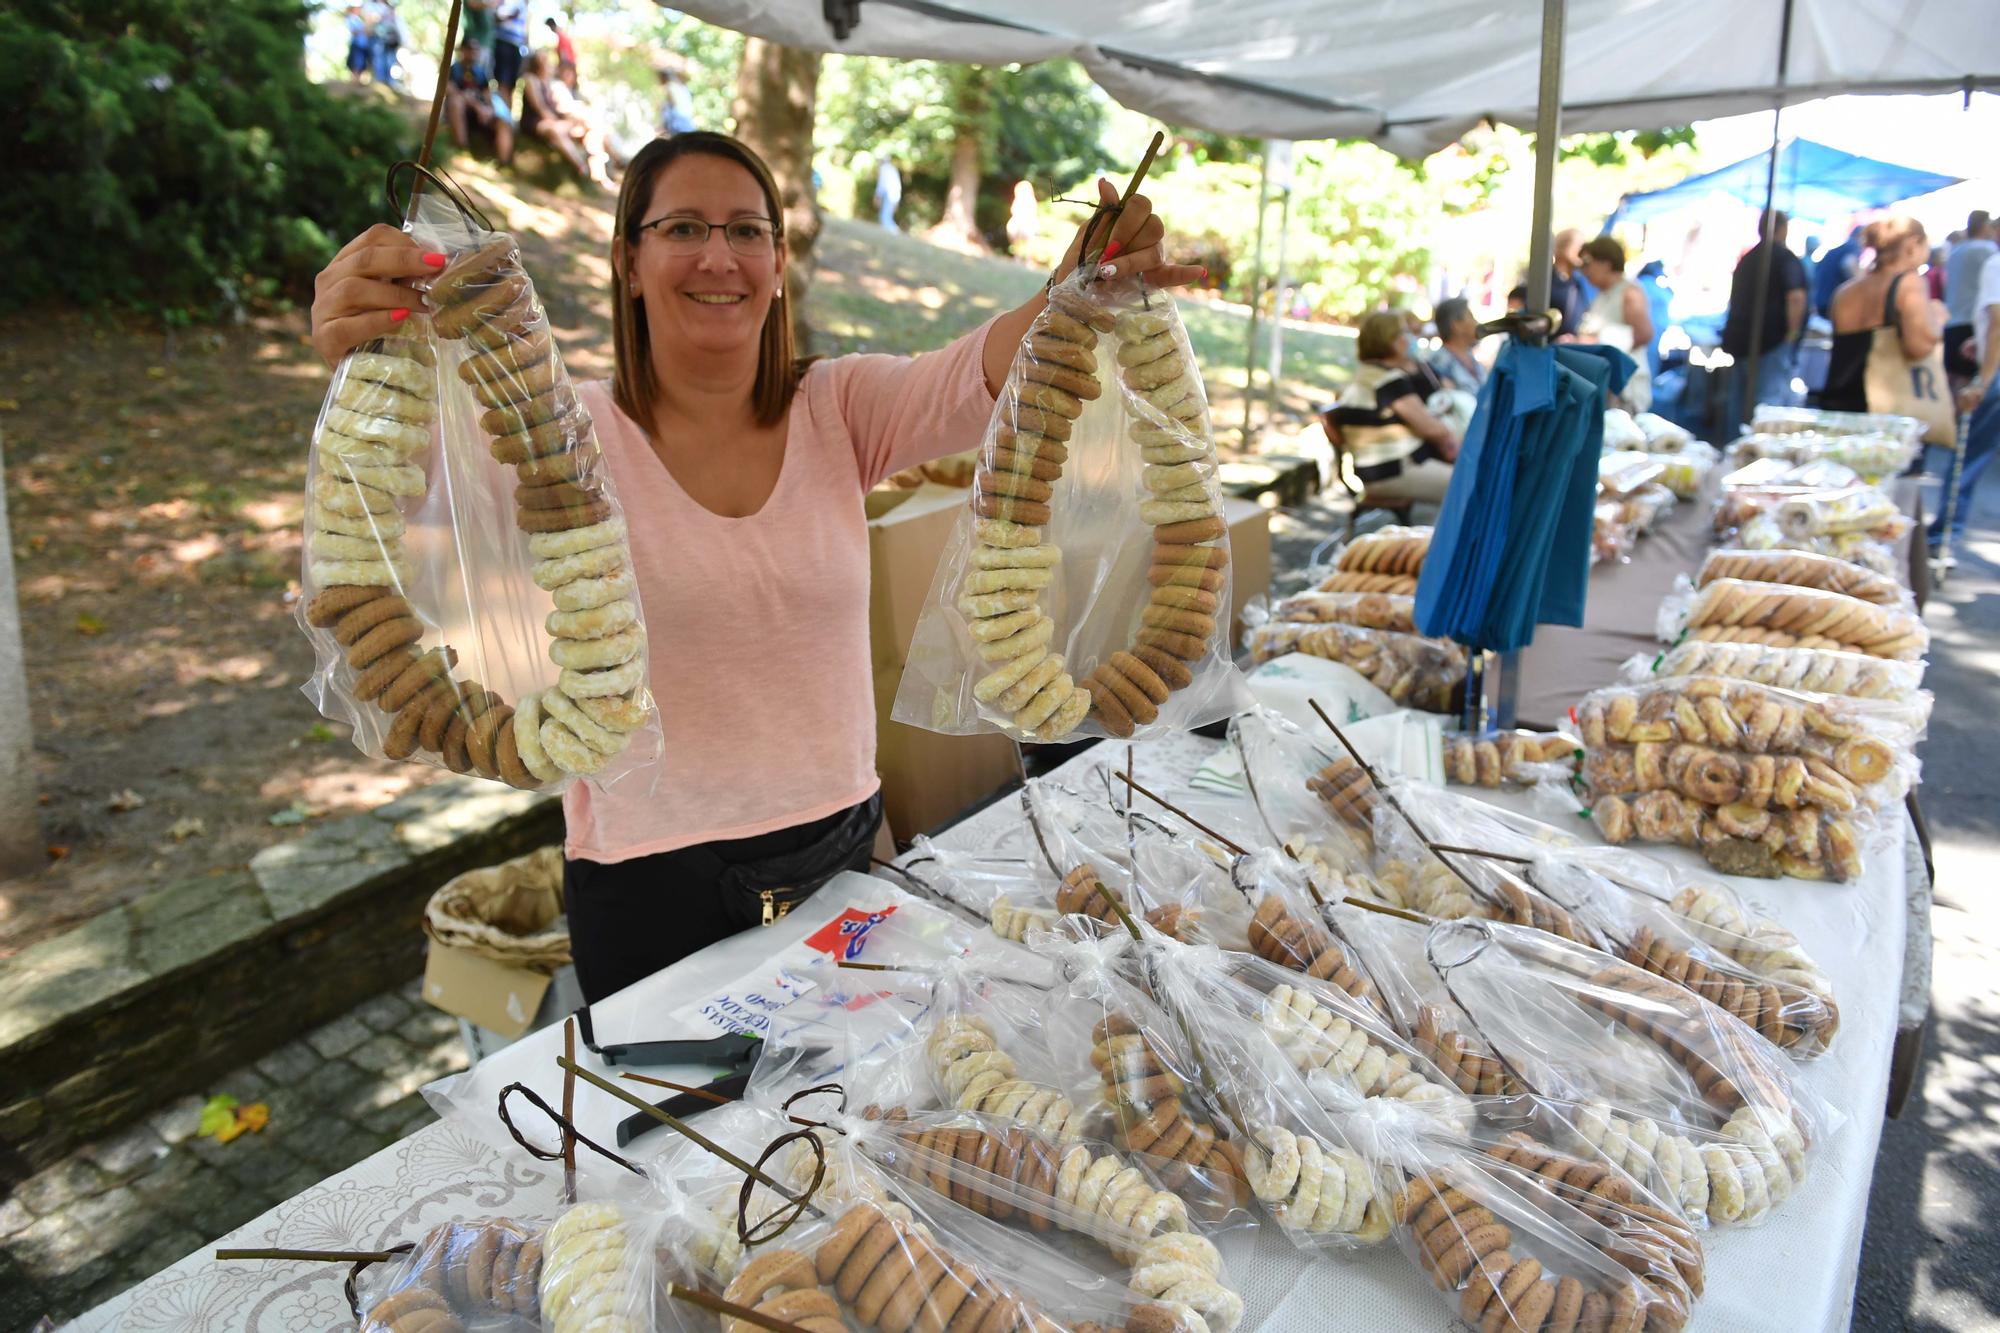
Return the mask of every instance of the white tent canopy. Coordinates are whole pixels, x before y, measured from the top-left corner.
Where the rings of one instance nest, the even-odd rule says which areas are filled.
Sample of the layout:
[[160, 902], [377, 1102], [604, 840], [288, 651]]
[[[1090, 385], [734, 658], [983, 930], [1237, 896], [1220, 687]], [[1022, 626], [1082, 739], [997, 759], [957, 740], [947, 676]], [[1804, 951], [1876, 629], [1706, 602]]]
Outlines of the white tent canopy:
[[[1268, 138], [1368, 138], [1405, 155], [1420, 155], [1453, 141], [1484, 118], [1532, 127], [1535, 117], [1542, 16], [1541, 0], [1144, 0], [1121, 6], [1064, 0], [693, 0], [673, 7], [710, 22], [803, 49], [995, 65], [1072, 57], [1119, 103], [1172, 124]], [[1917, 93], [2000, 87], [2000, 29], [1991, 0], [1568, 0], [1561, 123], [1565, 132], [1657, 127], [1846, 92]], [[1776, 87], [1781, 32], [1790, 13], [1790, 43], [1783, 92]], [[837, 40], [826, 15], [846, 11], [853, 30]]]

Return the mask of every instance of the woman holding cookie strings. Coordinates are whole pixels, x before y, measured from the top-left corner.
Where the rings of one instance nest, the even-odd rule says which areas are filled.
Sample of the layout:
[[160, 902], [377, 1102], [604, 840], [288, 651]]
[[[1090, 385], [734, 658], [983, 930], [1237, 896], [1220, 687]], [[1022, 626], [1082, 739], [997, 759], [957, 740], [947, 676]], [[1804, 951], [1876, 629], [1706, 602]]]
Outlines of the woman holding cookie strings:
[[[721, 937], [780, 915], [841, 869], [863, 866], [880, 816], [868, 623], [869, 564], [862, 496], [887, 474], [978, 445], [1017, 348], [1045, 303], [1040, 295], [921, 358], [865, 354], [805, 362], [795, 358], [784, 292], [786, 256], [777, 187], [756, 153], [728, 136], [695, 132], [649, 143], [625, 170], [613, 244], [614, 376], [577, 390], [628, 518], [632, 581], [654, 635], [649, 680], [667, 740], [653, 797], [574, 784], [566, 793], [565, 893], [579, 978], [587, 998], [599, 999]], [[329, 363], [424, 311], [419, 284], [443, 265], [396, 229], [379, 225], [351, 241], [318, 278], [313, 343]], [[1129, 201], [1104, 247], [1105, 266], [1168, 288], [1199, 278], [1204, 270], [1164, 262], [1162, 226], [1142, 194]], [[1062, 269], [1077, 262], [1080, 234]]]

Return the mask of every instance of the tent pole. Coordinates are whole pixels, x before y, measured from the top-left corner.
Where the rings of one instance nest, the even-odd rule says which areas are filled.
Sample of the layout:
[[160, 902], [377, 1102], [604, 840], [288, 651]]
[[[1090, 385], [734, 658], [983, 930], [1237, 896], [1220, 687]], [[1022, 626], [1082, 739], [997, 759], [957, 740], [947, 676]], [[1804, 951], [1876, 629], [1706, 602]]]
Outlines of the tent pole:
[[[1535, 176], [1529, 265], [1527, 310], [1540, 312], [1549, 309], [1552, 281], [1553, 186], [1561, 129], [1561, 96], [1567, 0], [1543, 0], [1535, 153]], [[1508, 651], [1500, 656], [1491, 725], [1503, 730], [1515, 727], [1519, 678], [1519, 651]], [[1466, 706], [1468, 729], [1477, 730], [1476, 715], [1480, 703], [1469, 689]]]
[[1267, 138], [1263, 143], [1261, 156], [1256, 229], [1248, 293], [1249, 315], [1246, 333], [1246, 362], [1243, 402], [1244, 417], [1241, 447], [1247, 451], [1252, 439], [1261, 283], [1261, 268], [1267, 206], [1270, 165], [1270, 142]]
[[1766, 197], [1761, 219], [1763, 233], [1751, 308], [1749, 352], [1737, 398], [1742, 410], [1738, 420], [1726, 424], [1733, 428], [1740, 427], [1753, 418], [1756, 403], [1762, 336], [1769, 300], [1769, 280], [1775, 257], [1775, 195], [1777, 168], [1781, 147], [1781, 127], [1784, 86], [1787, 72], [1793, 0], [1785, 0], [1782, 12], [1776, 88], [1774, 94], [1772, 141], [1767, 169]]
[[1264, 419], [1267, 430], [1275, 424], [1280, 398], [1286, 267], [1290, 200], [1292, 196], [1292, 175], [1288, 162], [1280, 188], [1280, 221], [1278, 234], [1274, 288], [1274, 307], [1268, 368], [1265, 388], [1266, 402]]

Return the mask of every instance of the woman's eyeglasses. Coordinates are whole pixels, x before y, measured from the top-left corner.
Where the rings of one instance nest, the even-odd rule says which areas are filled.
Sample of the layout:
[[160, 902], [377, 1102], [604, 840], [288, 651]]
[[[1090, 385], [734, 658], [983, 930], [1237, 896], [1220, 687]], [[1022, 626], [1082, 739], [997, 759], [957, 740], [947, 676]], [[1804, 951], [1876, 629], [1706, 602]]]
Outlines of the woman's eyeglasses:
[[748, 256], [771, 255], [778, 232], [777, 224], [768, 218], [749, 216], [734, 218], [724, 223], [710, 223], [698, 217], [676, 214], [641, 223], [637, 230], [641, 233], [654, 229], [669, 253], [681, 255], [695, 254], [705, 249], [713, 232], [720, 230], [730, 248], [737, 253]]

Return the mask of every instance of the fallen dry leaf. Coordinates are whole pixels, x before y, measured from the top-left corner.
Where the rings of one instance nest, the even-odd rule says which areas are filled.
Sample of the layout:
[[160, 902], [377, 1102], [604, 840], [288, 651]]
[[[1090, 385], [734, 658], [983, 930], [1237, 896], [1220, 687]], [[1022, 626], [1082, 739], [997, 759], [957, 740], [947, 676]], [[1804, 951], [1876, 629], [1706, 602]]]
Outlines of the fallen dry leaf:
[[127, 812], [140, 808], [145, 804], [145, 799], [137, 792], [128, 788], [115, 793], [107, 800], [107, 806], [111, 811], [120, 813]]
[[77, 632], [86, 635], [95, 635], [102, 632], [106, 627], [105, 621], [88, 612], [79, 612], [73, 624]]
[[56, 844], [49, 844], [45, 850], [51, 862], [58, 862], [68, 856], [70, 848], [66, 845]]
[[206, 834], [205, 823], [200, 817], [188, 816], [175, 821], [167, 830], [168, 836], [178, 842]]

